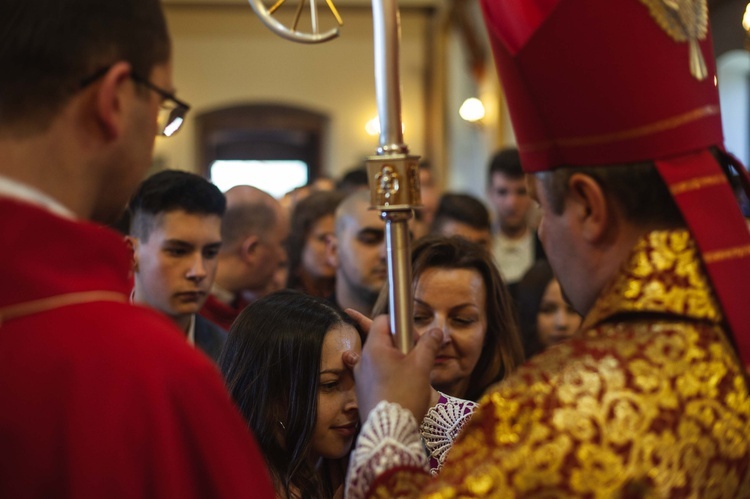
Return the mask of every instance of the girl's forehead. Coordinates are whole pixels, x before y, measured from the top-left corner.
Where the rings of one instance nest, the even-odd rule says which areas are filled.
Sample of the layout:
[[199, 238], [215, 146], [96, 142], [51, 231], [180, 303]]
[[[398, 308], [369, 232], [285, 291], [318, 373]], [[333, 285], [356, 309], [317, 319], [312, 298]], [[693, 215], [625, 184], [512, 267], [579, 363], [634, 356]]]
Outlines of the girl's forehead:
[[328, 330], [324, 338], [321, 359], [321, 371], [335, 369], [344, 369], [342, 355], [345, 351], [352, 350], [358, 353], [361, 351], [361, 343], [359, 335], [354, 327], [348, 324], [339, 324]]

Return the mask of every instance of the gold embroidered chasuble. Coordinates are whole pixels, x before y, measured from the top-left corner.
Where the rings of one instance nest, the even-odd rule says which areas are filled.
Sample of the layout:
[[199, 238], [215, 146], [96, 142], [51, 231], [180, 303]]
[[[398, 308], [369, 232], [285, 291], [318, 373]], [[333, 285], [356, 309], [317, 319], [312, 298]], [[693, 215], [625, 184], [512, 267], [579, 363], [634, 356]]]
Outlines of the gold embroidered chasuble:
[[512, 377], [491, 389], [451, 450], [440, 475], [432, 480], [419, 470], [397, 467], [379, 476], [370, 489], [370, 497], [421, 497], [436, 498], [483, 497], [750, 497], [750, 400], [745, 378], [722, 325], [722, 316], [687, 230], [651, 232], [639, 241], [625, 265], [602, 294], [584, 321], [579, 338], [549, 349], [520, 368]]

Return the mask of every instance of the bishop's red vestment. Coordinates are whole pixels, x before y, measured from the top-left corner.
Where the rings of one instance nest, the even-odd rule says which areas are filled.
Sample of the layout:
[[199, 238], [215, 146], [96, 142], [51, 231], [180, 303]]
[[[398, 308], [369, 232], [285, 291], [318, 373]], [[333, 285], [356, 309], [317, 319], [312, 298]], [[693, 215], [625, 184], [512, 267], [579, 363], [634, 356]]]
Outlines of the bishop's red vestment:
[[350, 463], [348, 497], [416, 498], [525, 497], [750, 497], [750, 399], [744, 371], [728, 339], [721, 312], [699, 260], [694, 243], [686, 230], [652, 232], [638, 242], [626, 264], [603, 292], [584, 321], [581, 337], [549, 348], [489, 391], [456, 441], [437, 477], [430, 479], [414, 417], [396, 404], [380, 403], [368, 416]]

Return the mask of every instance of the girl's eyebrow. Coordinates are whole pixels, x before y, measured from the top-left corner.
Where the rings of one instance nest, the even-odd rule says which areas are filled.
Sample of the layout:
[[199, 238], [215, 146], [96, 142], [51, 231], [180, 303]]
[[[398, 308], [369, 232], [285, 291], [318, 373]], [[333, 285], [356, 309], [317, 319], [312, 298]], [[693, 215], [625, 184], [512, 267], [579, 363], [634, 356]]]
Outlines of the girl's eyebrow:
[[329, 374], [339, 374], [343, 372], [343, 369], [329, 369], [321, 371], [320, 372], [321, 376], [323, 374], [331, 373]]
[[[455, 310], [467, 307], [470, 307], [479, 308], [475, 303], [467, 302], [463, 303], [461, 303], [454, 306], [449, 309], [451, 310]], [[426, 302], [418, 298], [414, 298], [414, 301], [418, 303], [416, 304], [422, 305], [428, 308], [432, 307]]]

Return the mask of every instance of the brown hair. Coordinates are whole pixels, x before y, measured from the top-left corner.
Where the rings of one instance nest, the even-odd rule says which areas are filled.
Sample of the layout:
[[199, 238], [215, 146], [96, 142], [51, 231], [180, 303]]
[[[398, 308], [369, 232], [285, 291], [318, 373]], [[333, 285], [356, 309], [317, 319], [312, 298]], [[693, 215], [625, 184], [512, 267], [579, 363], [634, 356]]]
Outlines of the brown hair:
[[290, 271], [287, 283], [287, 288], [302, 289], [302, 284], [300, 276], [300, 268], [302, 264], [302, 257], [307, 239], [316, 222], [327, 216], [334, 216], [337, 207], [343, 199], [344, 194], [336, 191], [322, 191], [313, 193], [298, 203], [293, 210], [290, 221], [291, 229], [287, 244]]
[[[524, 362], [524, 355], [514, 307], [510, 294], [489, 252], [482, 246], [457, 236], [428, 236], [419, 240], [413, 248], [411, 257], [413, 289], [425, 270], [436, 268], [476, 270], [481, 276], [486, 290], [486, 299], [487, 329], [480, 357], [470, 376], [468, 389], [464, 398], [477, 401], [489, 386], [503, 379]], [[387, 286], [380, 295], [372, 314], [387, 313]]]

